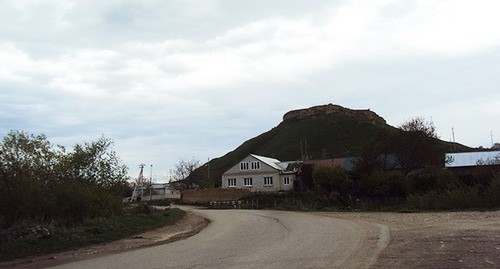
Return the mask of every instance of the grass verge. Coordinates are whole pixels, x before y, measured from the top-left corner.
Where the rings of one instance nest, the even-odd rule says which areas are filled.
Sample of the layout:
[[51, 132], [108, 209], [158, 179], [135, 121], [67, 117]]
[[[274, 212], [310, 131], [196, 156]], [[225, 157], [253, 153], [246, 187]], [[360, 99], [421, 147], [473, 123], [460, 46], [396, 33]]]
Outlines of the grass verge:
[[57, 227], [49, 227], [50, 232], [50, 236], [44, 238], [27, 240], [12, 240], [0, 242], [0, 261], [6, 261], [29, 256], [36, 255], [54, 253], [62, 251], [72, 250], [89, 245], [113, 241], [150, 230], [170, 225], [183, 218], [185, 212], [176, 208], [163, 211], [151, 211], [147, 213], [127, 213], [123, 215], [110, 218], [97, 218], [86, 221], [80, 225], [71, 228]]

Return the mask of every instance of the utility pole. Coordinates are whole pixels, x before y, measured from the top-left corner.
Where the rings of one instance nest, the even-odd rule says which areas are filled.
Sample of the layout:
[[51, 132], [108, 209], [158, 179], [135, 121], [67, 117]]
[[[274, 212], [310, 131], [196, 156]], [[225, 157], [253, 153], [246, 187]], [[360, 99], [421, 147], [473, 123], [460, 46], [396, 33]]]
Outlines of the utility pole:
[[139, 181], [138, 184], [140, 188], [140, 195], [141, 201], [142, 201], [144, 193], [144, 179], [143, 172], [145, 165], [143, 163], [139, 165], [140, 169], [140, 174], [138, 180]]
[[150, 168], [150, 183], [149, 181], [150, 188], [149, 193], [150, 191], [150, 201], [152, 201], [152, 169], [153, 165], [151, 163]]

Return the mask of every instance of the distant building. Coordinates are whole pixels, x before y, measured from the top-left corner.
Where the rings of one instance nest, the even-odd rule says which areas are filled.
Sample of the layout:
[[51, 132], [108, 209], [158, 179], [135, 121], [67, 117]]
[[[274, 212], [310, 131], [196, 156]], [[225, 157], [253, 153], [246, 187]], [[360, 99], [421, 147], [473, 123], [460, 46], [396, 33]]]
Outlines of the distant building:
[[479, 166], [492, 167], [490, 168], [498, 169], [500, 166], [500, 151], [481, 151], [479, 152], [473, 152], [451, 153], [447, 153], [445, 156], [445, 167], [461, 174], [470, 173], [475, 168]]
[[[172, 185], [168, 183], [153, 183], [150, 188], [149, 184], [146, 184], [142, 187], [138, 187], [139, 196], [138, 200], [145, 201], [153, 200], [172, 199], [180, 199], [181, 194], [179, 190], [174, 189]], [[131, 201], [131, 197], [123, 199], [126, 201]]]
[[494, 143], [494, 145], [490, 148], [493, 150], [500, 150], [500, 143]]
[[483, 151], [479, 152], [473, 152], [451, 153], [446, 153], [446, 160], [445, 167], [449, 168], [462, 167], [466, 167], [484, 165], [500, 165], [499, 160], [500, 162], [500, 151]]
[[324, 165], [337, 166], [343, 167], [347, 172], [351, 172], [354, 170], [355, 162], [355, 161], [359, 159], [360, 158], [354, 157], [349, 157], [345, 158], [340, 158], [326, 159], [312, 160], [308, 160], [303, 162], [304, 165], [315, 165], [320, 164]]

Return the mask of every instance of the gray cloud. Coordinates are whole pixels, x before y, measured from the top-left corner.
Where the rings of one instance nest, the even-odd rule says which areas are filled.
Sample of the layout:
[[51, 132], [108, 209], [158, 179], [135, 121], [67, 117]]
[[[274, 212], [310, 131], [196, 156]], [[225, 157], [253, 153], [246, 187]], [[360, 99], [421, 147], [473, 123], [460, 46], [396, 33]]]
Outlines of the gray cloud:
[[44, 133], [67, 146], [104, 135], [115, 140], [116, 148], [135, 176], [139, 162], [155, 164], [156, 174], [165, 174], [179, 158], [206, 160], [224, 154], [244, 141], [277, 125], [286, 111], [330, 102], [353, 108], [370, 108], [395, 125], [413, 116], [432, 117], [443, 139], [448, 140], [451, 127], [455, 128], [459, 142], [474, 146], [488, 146], [490, 129], [500, 136], [500, 129], [494, 124], [500, 115], [498, 85], [500, 37], [496, 28], [500, 21], [495, 12], [499, 6], [495, 1], [476, 1], [473, 6], [467, 1], [317, 1], [314, 5], [300, 1], [67, 1], [17, 1], [4, 5], [0, 13], [0, 128], [4, 134], [11, 128]]

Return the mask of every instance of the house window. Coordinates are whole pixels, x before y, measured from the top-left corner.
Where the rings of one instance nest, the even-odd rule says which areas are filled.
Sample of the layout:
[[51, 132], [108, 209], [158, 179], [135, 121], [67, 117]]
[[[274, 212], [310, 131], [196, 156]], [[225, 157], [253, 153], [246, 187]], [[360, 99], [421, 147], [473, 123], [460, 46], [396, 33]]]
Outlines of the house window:
[[272, 186], [273, 184], [273, 177], [264, 177], [264, 186]]
[[260, 170], [260, 162], [256, 161], [258, 162], [252, 162], [251, 165], [251, 169], [254, 170]]
[[247, 170], [249, 169], [249, 165], [248, 162], [241, 162], [240, 165], [240, 170]]
[[286, 176], [283, 178], [283, 184], [286, 185], [290, 185], [290, 177]]
[[228, 179], [228, 187], [236, 187], [236, 180], [235, 178], [232, 178]]
[[249, 187], [253, 186], [253, 182], [252, 178], [244, 178], [244, 186]]

